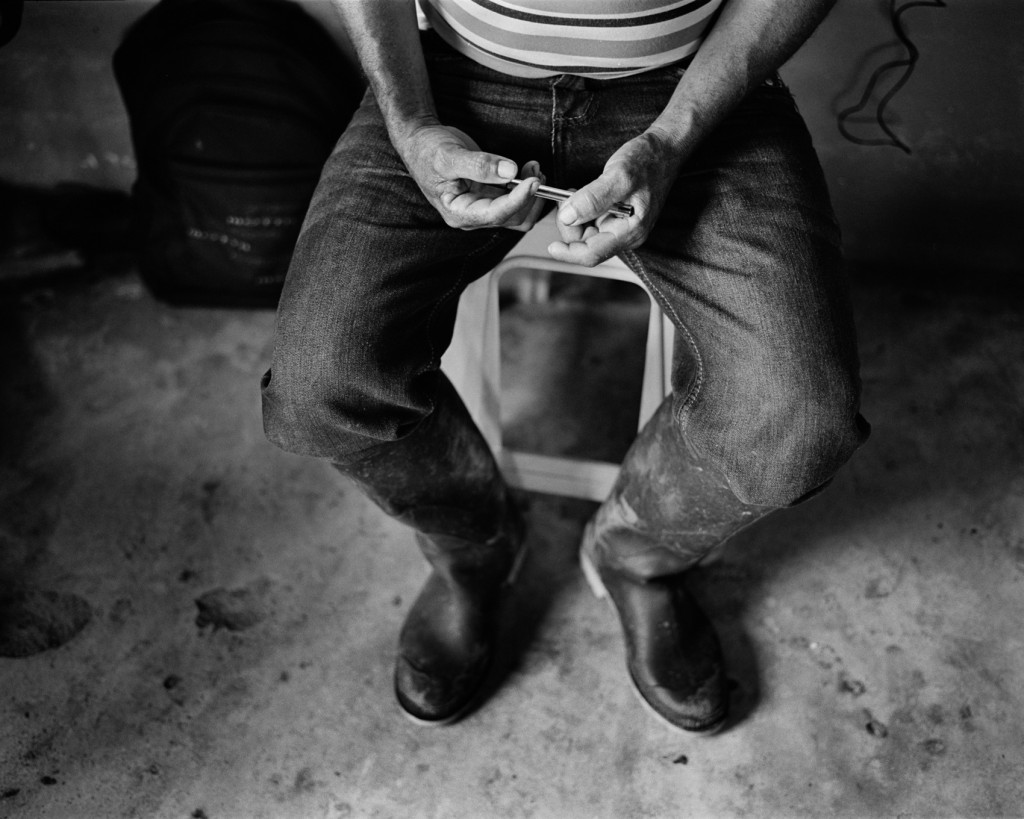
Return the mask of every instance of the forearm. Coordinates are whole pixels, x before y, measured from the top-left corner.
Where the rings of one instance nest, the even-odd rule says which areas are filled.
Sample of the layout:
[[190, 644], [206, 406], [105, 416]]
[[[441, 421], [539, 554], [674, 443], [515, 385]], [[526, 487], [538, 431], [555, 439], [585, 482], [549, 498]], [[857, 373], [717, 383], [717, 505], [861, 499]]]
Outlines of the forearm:
[[392, 144], [424, 196], [450, 227], [466, 229], [503, 227], [528, 230], [539, 218], [541, 201], [532, 195], [539, 183], [539, 165], [533, 161], [523, 166], [524, 180], [508, 193], [504, 186], [517, 175], [518, 165], [506, 157], [482, 151], [468, 134], [439, 122], [431, 90], [418, 28], [414, 0], [332, 0], [356, 50], [386, 124]]
[[837, 0], [726, 0], [720, 15], [681, 79], [667, 107], [650, 129], [669, 141], [682, 156], [688, 154], [748, 92], [784, 63], [810, 35]]
[[398, 148], [408, 135], [418, 127], [438, 123], [419, 38], [414, 0], [333, 0], [333, 4], [341, 18], [354, 45], [362, 67], [384, 117], [392, 141]]

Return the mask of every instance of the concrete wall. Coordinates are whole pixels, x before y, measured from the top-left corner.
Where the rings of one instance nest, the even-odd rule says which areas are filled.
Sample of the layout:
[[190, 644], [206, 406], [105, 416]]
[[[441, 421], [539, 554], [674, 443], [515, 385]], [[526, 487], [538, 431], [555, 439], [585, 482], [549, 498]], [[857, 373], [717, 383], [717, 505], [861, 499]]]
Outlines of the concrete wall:
[[[840, 0], [835, 10], [783, 72], [793, 89], [818, 145], [853, 260], [894, 260], [915, 273], [936, 269], [1014, 273], [1024, 267], [1024, 128], [1024, 4], [1017, 0], [950, 0], [947, 8], [916, 7], [904, 19], [922, 54], [915, 73], [890, 106], [889, 120], [914, 152], [909, 156], [893, 148], [859, 147], [843, 139], [835, 127], [836, 112], [857, 100], [873, 67], [902, 53], [888, 23], [887, 0]], [[47, 186], [68, 179], [107, 187], [128, 188], [135, 173], [125, 117], [109, 60], [126, 27], [152, 4], [152, 0], [30, 2], [18, 38], [0, 51], [0, 181]], [[304, 0], [310, 11], [330, 24], [333, 18], [326, 0]], [[867, 123], [857, 126], [865, 137], [880, 135]]]
[[134, 178], [135, 170], [124, 110], [111, 68], [111, 56], [127, 26], [152, 4], [145, 2], [27, 2], [21, 28], [15, 39], [0, 50], [0, 181], [47, 187], [62, 181], [76, 181], [104, 187], [126, 188]]
[[[154, 5], [157, 0], [29, 0], [25, 5], [22, 26], [15, 39], [0, 50], [0, 181], [47, 187], [63, 181], [74, 181], [104, 187], [128, 189], [136, 176], [127, 119], [112, 70], [112, 55], [128, 27]], [[354, 55], [328, 0], [301, 0], [302, 5], [331, 31], [354, 63]]]
[[[888, 19], [888, 0], [842, 0], [807, 44], [783, 70], [814, 135], [846, 236], [848, 253], [852, 258], [894, 259], [918, 273], [937, 268], [1005, 273], [1024, 273], [1024, 71], [1024, 4], [1017, 0], [950, 0], [947, 8], [918, 7], [904, 15], [905, 27], [922, 53], [913, 75], [890, 104], [887, 119], [913, 152], [909, 156], [894, 148], [855, 146], [838, 134], [836, 112], [857, 102], [874, 67], [905, 54], [894, 35]], [[856, 134], [871, 138], [884, 135], [868, 123], [857, 126]], [[892, 73], [880, 88], [883, 93], [896, 78]]]

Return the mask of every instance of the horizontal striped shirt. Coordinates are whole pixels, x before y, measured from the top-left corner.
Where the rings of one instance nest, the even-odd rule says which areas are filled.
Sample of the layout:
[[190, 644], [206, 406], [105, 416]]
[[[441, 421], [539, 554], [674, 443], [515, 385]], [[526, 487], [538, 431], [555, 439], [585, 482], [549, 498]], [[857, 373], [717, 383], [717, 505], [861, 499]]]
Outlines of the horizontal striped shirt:
[[723, 0], [418, 0], [426, 22], [453, 48], [485, 66], [511, 75], [534, 78], [563, 74], [609, 79], [643, 72], [685, 60], [695, 53], [715, 12]]

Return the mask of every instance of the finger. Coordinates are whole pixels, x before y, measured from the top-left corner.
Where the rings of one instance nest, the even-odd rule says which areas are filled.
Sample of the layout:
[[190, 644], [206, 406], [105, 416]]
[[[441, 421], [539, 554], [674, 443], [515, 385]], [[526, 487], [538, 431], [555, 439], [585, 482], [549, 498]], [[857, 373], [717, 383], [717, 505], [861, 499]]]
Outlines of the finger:
[[[505, 197], [494, 200], [495, 205], [502, 205], [502, 199], [508, 199], [507, 208], [511, 210], [509, 214], [496, 223], [502, 227], [527, 230], [538, 217], [532, 215], [537, 214], [544, 202], [533, 195], [540, 183], [539, 177], [531, 175], [525, 179]], [[524, 167], [524, 176], [527, 171]]]
[[537, 222], [544, 215], [546, 203], [543, 199], [535, 199], [532, 203], [528, 205], [526, 210], [517, 221], [505, 223], [504, 227], [522, 232], [527, 232], [534, 227]]
[[552, 242], [547, 249], [552, 258], [561, 261], [588, 267], [593, 267], [616, 255], [619, 251], [623, 249], [621, 237], [608, 231], [600, 231], [590, 226], [579, 241], [565, 242]]
[[563, 224], [572, 226], [586, 223], [592, 221], [608, 211], [617, 202], [627, 198], [631, 191], [628, 181], [623, 174], [606, 172], [601, 174], [597, 179], [573, 193], [561, 206], [559, 210], [558, 221]]
[[[506, 223], [505, 227], [523, 232], [530, 230], [542, 216], [547, 204], [546, 200], [531, 195], [530, 200], [524, 208], [516, 214], [515, 221]], [[540, 170], [539, 162], [531, 161], [523, 166], [522, 173], [525, 179], [537, 178], [539, 184], [545, 183], [545, 176]]]
[[539, 184], [538, 178], [534, 177], [523, 181], [507, 194], [495, 196], [489, 192], [462, 188], [458, 193], [442, 194], [441, 202], [458, 221], [460, 227], [470, 228], [479, 227], [494, 227], [520, 223], [533, 204], [533, 193]]
[[524, 178], [536, 177], [542, 185], [546, 179], [545, 175], [541, 171], [539, 162], [535, 160], [531, 160], [523, 165], [522, 172]]
[[498, 226], [520, 230], [528, 230], [541, 215], [545, 202], [535, 196], [537, 188], [544, 180], [538, 161], [532, 160], [523, 166], [522, 173], [524, 178], [506, 197], [498, 196], [492, 201], [493, 209], [477, 212], [479, 217], [488, 220], [488, 226]]
[[438, 171], [444, 179], [464, 179], [487, 184], [501, 185], [515, 178], [518, 168], [512, 160], [491, 153], [469, 150], [455, 145], [440, 153]]
[[540, 219], [544, 215], [547, 204], [545, 200], [536, 197], [531, 206], [526, 218], [522, 224], [523, 231], [531, 229]]
[[587, 226], [583, 224], [576, 224], [570, 225], [563, 223], [560, 217], [555, 220], [556, 228], [563, 243], [569, 243], [581, 241]]

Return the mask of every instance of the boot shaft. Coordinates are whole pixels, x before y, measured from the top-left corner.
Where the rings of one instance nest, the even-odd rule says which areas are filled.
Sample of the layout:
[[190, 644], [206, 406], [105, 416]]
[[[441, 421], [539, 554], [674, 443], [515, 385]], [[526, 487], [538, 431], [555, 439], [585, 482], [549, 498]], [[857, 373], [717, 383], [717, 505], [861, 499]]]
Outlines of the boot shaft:
[[592, 557], [598, 564], [622, 573], [638, 581], [678, 574], [694, 566], [712, 550], [742, 529], [774, 510], [770, 507], [747, 504], [739, 500], [718, 471], [692, 451], [674, 421], [673, 400], [669, 395], [638, 435], [627, 454], [612, 492], [590, 522], [585, 539]]

